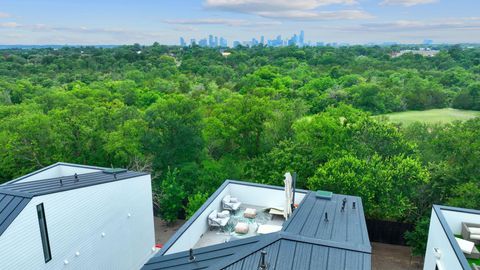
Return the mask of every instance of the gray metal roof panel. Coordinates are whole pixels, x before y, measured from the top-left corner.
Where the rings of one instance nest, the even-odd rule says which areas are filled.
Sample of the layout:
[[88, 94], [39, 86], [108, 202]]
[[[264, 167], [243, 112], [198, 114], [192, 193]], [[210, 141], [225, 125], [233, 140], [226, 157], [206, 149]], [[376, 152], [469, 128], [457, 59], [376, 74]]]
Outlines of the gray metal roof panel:
[[208, 269], [245, 270], [258, 269], [262, 249], [266, 251], [266, 261], [268, 269], [283, 270], [297, 269], [306, 270], [343, 270], [347, 269], [352, 270], [367, 270], [371, 269], [371, 254], [346, 250], [337, 248], [314, 244], [297, 242], [285, 239], [280, 239], [271, 243], [260, 250], [252, 252], [242, 259], [233, 263], [225, 268], [221, 264], [217, 265], [211, 265]]
[[121, 173], [115, 174], [117, 175], [102, 172], [96, 172], [81, 174], [78, 175], [78, 182], [73, 175], [53, 178], [20, 183], [14, 183], [2, 186], [0, 186], [0, 192], [17, 192], [33, 196], [37, 196], [80, 188], [117, 181], [140, 176], [147, 175], [147, 173], [129, 171]]
[[17, 196], [8, 194], [4, 194], [0, 193], [0, 237], [3, 233], [28, 203], [31, 199], [21, 196]]
[[143, 270], [156, 269], [201, 269], [219, 263], [227, 258], [230, 258], [239, 253], [250, 249], [262, 240], [271, 239], [267, 236], [258, 236], [229, 242], [224, 244], [219, 244], [197, 249], [194, 251], [195, 261], [190, 263], [189, 258], [189, 252], [187, 251], [177, 253], [169, 255], [160, 256], [156, 256], [151, 259], [144, 265]]
[[[351, 196], [334, 194], [330, 200], [316, 197], [314, 192], [310, 192], [289, 220], [284, 224], [283, 231], [298, 235], [343, 243], [350, 243], [362, 245], [370, 245], [368, 237], [361, 199], [355, 196]], [[346, 199], [345, 207], [342, 212], [343, 199]], [[328, 221], [324, 218], [326, 213], [328, 217]], [[355, 203], [355, 209], [353, 209], [353, 203]]]

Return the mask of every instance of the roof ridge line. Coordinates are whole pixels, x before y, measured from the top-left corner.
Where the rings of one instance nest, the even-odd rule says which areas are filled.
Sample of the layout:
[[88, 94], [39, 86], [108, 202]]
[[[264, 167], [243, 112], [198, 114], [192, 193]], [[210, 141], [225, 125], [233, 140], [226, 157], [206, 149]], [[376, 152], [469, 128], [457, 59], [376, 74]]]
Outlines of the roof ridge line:
[[34, 195], [27, 192], [17, 191], [12, 190], [8, 189], [6, 189], [0, 186], [0, 193], [9, 195], [21, 197], [30, 199], [34, 197]]
[[215, 265], [214, 264], [215, 269], [224, 269], [228, 267], [258, 251], [265, 247], [274, 243], [282, 239], [280, 233], [276, 232], [278, 233], [273, 233], [269, 235], [265, 235], [264, 234], [265, 238], [261, 240], [250, 248], [245, 251], [233, 256], [234, 257], [227, 257]]
[[281, 239], [289, 240], [297, 242], [300, 242], [324, 246], [341, 249], [348, 250], [365, 253], [371, 254], [371, 246], [366, 244], [351, 244], [347, 242], [340, 242], [329, 240], [322, 239], [311, 237], [299, 235], [284, 231], [282, 231], [277, 233], [279, 234]]

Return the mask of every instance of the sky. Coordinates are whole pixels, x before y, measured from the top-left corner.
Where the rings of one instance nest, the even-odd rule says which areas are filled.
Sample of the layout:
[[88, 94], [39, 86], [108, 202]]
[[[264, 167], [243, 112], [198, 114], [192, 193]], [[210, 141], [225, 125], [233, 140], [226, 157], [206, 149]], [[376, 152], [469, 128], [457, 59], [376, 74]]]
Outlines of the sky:
[[390, 42], [407, 43], [421, 43], [428, 38], [437, 43], [480, 43], [480, 0], [134, 0], [0, 0], [0, 44], [57, 44], [84, 45], [129, 44], [138, 43], [147, 45], [156, 42], [163, 44], [178, 44], [180, 36], [189, 41], [192, 37], [198, 40], [210, 34], [226, 38], [230, 46], [234, 40], [245, 41], [263, 36], [267, 39], [274, 39], [278, 34], [285, 38], [305, 30], [305, 41], [320, 42], [332, 42], [357, 44]]

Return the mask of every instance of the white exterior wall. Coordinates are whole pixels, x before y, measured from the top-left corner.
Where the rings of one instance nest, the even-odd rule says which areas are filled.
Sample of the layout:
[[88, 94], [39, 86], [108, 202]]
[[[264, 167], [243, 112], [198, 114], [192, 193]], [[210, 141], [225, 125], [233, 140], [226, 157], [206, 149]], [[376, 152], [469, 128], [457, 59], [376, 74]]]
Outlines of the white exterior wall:
[[475, 223], [479, 224], [480, 222], [480, 215], [475, 214], [456, 211], [442, 210], [441, 210], [450, 228], [454, 234], [461, 234], [461, 223], [464, 222], [471, 223]]
[[[286, 195], [284, 189], [276, 189], [266, 188], [255, 186], [237, 184], [231, 183], [233, 184], [229, 184], [230, 188], [230, 195], [238, 198], [240, 202], [247, 204], [261, 206], [270, 207], [285, 208]], [[306, 194], [297, 192], [295, 194], [295, 204], [299, 204]]]
[[101, 171], [100, 169], [90, 168], [86, 168], [74, 166], [63, 165], [59, 165], [51, 168], [24, 178], [15, 183], [31, 182], [29, 181], [43, 180], [51, 178], [61, 177], [66, 176], [73, 175], [76, 173], [80, 175], [81, 174], [82, 174]]
[[[208, 225], [207, 216], [214, 210], [222, 211], [221, 202], [226, 195], [237, 197], [239, 201], [245, 204], [268, 207], [278, 207], [283, 209], [285, 206], [285, 192], [281, 189], [276, 189], [254, 186], [231, 183], [230, 182], [212, 202], [175, 242], [168, 250], [165, 254], [166, 255], [188, 250], [194, 246], [208, 229]], [[296, 192], [295, 197], [295, 203], [300, 203], [306, 194], [302, 193]]]
[[[432, 212], [430, 223], [428, 240], [425, 257], [424, 264], [424, 270], [434, 270], [437, 264], [439, 270], [458, 270], [463, 269], [455, 253], [439, 220], [434, 210]], [[440, 251], [440, 258], [435, 257], [435, 248]]]
[[230, 185], [227, 185], [225, 188], [201, 214], [190, 226], [177, 240], [168, 250], [165, 254], [171, 254], [179, 252], [188, 250], [194, 246], [205, 232], [208, 230], [208, 223], [207, 218], [210, 213], [214, 210], [221, 211], [221, 201], [230, 191]]
[[[0, 237], [0, 269], [33, 269], [37, 270], [48, 269], [107, 269], [124, 270], [140, 269], [151, 256], [155, 240], [154, 234], [151, 183], [150, 175], [134, 178], [36, 197], [35, 196]], [[52, 257], [51, 261], [45, 264], [36, 209], [39, 203], [44, 203], [45, 214]]]

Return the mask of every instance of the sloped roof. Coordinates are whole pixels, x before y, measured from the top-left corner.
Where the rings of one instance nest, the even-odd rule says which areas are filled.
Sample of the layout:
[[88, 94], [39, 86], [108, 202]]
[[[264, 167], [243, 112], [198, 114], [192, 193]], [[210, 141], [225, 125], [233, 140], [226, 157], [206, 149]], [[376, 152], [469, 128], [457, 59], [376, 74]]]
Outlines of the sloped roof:
[[0, 237], [20, 212], [21, 212], [31, 199], [31, 196], [25, 196], [21, 194], [12, 193], [4, 192], [0, 191]]
[[[312, 269], [325, 270], [348, 269], [371, 270], [371, 248], [366, 227], [362, 203], [359, 197], [334, 194], [331, 199], [317, 197], [313, 191], [308, 193], [288, 221], [284, 223], [282, 231], [275, 233], [243, 239], [197, 249], [194, 250], [195, 261], [190, 262], [188, 251], [165, 255], [160, 254], [152, 258], [144, 265], [143, 270], [164, 269], [222, 269], [237, 270], [258, 269], [260, 258], [260, 251], [267, 251], [266, 260], [269, 269]], [[324, 217], [327, 212], [327, 221]]]
[[[355, 196], [333, 194], [331, 200], [318, 198], [312, 191], [305, 198], [300, 207], [296, 210], [294, 215], [283, 226], [284, 231], [297, 235], [330, 241], [347, 246], [359, 246], [370, 245], [361, 199]], [[345, 202], [345, 206], [342, 212], [343, 199]], [[328, 221], [325, 220], [325, 212], [327, 215]]]
[[288, 270], [292, 269], [311, 270], [339, 270], [344, 269], [371, 270], [371, 249], [351, 249], [339, 246], [333, 246], [327, 241], [317, 240], [310, 238], [299, 238], [284, 231], [267, 235], [262, 235], [197, 249], [194, 251], [195, 261], [189, 261], [189, 251], [181, 252], [169, 255], [155, 256], [145, 264], [142, 270], [155, 270], [160, 269], [165, 270], [174, 269], [178, 270], [207, 269], [248, 270], [258, 269], [262, 250], [266, 252], [266, 262], [269, 269], [283, 269]]
[[144, 175], [149, 175], [146, 173], [127, 171], [121, 172], [116, 174], [100, 171], [98, 172], [78, 174], [76, 179], [74, 175], [20, 183], [13, 183], [2, 185], [0, 187], [0, 237], [8, 227], [33, 197], [76, 189], [127, 179]]

